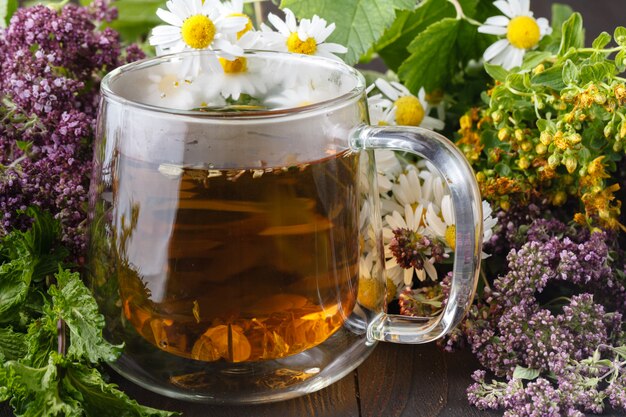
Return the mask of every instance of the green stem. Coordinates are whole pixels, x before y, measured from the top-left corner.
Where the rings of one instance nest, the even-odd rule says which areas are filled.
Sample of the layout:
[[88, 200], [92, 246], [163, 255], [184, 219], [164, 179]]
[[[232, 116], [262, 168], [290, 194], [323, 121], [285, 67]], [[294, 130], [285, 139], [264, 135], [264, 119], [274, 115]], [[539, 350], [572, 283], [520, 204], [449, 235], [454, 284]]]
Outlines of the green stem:
[[473, 25], [480, 26], [482, 25], [482, 23], [475, 20], [465, 15], [465, 14], [458, 0], [448, 0], [454, 7], [456, 11], [456, 19], [461, 20], [465, 20], [469, 23]]
[[607, 49], [587, 48], [582, 48], [576, 49], [576, 52], [581, 52], [586, 53], [584, 52], [594, 53], [598, 52], [602, 53], [606, 53], [609, 54], [615, 52], [619, 52], [624, 47], [619, 46], [617, 47]]

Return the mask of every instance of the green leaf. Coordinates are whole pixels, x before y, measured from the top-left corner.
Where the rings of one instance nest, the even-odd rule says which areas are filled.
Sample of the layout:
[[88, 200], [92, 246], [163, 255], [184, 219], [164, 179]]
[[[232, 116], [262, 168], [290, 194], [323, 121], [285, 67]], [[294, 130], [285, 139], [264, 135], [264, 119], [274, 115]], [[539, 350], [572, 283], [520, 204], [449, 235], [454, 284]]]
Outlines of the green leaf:
[[107, 384], [103, 379], [101, 374], [97, 370], [78, 363], [72, 363], [67, 367], [67, 371], [63, 383], [68, 391], [74, 391], [80, 395], [81, 399], [81, 404], [87, 416], [110, 417], [166, 417], [179, 414], [173, 412], [158, 410], [140, 405], [118, 389], [116, 385], [112, 384]]
[[611, 42], [611, 38], [610, 34], [606, 32], [602, 32], [592, 43], [592, 47], [596, 49], [601, 49], [605, 47]]
[[60, 270], [55, 276], [58, 284], [50, 287], [48, 291], [52, 297], [53, 311], [58, 317], [63, 319], [69, 329], [70, 341], [67, 356], [76, 359], [85, 359], [93, 363], [97, 363], [101, 360], [108, 361], [114, 361], [119, 355], [122, 346], [113, 346], [103, 338], [102, 333], [105, 324], [104, 317], [99, 313], [97, 304], [90, 291], [82, 282], [78, 273], [72, 273], [67, 270]]
[[622, 72], [626, 70], [626, 49], [622, 49], [615, 57], [615, 64], [619, 72]]
[[119, 32], [123, 40], [127, 42], [132, 42], [139, 41], [146, 38], [153, 27], [165, 23], [160, 20], [156, 14], [157, 8], [165, 6], [165, 0], [116, 0], [114, 4], [118, 11], [118, 18], [109, 24], [112, 28]]
[[16, 312], [25, 301], [27, 297], [33, 274], [34, 266], [30, 258], [22, 257], [0, 265], [0, 323], [6, 323], [10, 321], [14, 318]]
[[[399, 68], [398, 75], [409, 90], [416, 92], [423, 86], [428, 92], [441, 87], [449, 80], [456, 66], [458, 55], [455, 51], [455, 45], [461, 21], [454, 18], [447, 18], [430, 26], [417, 37], [409, 46], [409, 50], [412, 54]], [[447, 51], [443, 55], [441, 51]]]
[[614, 34], [614, 38], [617, 44], [621, 46], [626, 46], [626, 28], [621, 26], [620, 26], [615, 29]]
[[545, 62], [553, 57], [553, 54], [547, 51], [529, 51], [524, 57], [523, 63], [521, 67], [522, 70], [532, 70], [540, 64]]
[[580, 85], [585, 85], [591, 82], [599, 83], [605, 80], [610, 79], [615, 75], [615, 66], [607, 62], [597, 62], [599, 63], [583, 65], [580, 69]]
[[27, 352], [26, 335], [23, 333], [13, 331], [12, 327], [8, 327], [4, 328], [0, 328], [0, 357], [6, 360], [15, 360], [20, 359], [25, 356]]
[[516, 379], [533, 380], [537, 378], [540, 374], [540, 371], [535, 369], [525, 368], [518, 365], [515, 369], [513, 374], [513, 378]]
[[12, 404], [16, 417], [44, 417], [55, 416], [78, 417], [83, 416], [82, 408], [77, 400], [67, 395], [59, 385], [59, 378], [57, 364], [60, 360], [59, 356], [55, 354], [50, 356], [47, 365], [37, 368], [13, 361], [4, 365], [9, 369], [9, 390], [13, 395]]
[[570, 18], [574, 11], [570, 6], [564, 4], [556, 3], [552, 5], [551, 13], [552, 17], [551, 27], [553, 31], [553, 35], [560, 39], [563, 23], [569, 18]]
[[409, 11], [397, 11], [397, 17], [393, 23], [380, 39], [375, 47], [379, 55], [390, 70], [397, 71], [404, 60], [409, 56], [408, 47], [411, 42], [423, 31], [431, 25], [447, 17], [455, 17], [455, 9], [449, 1], [445, 0], [425, 0], [419, 4], [415, 10]]
[[578, 68], [572, 61], [568, 59], [564, 65], [562, 72], [562, 77], [564, 82], [568, 85], [572, 85], [577, 83], [579, 79], [579, 72]]
[[396, 10], [405, 10], [412, 9], [416, 3], [412, 0], [309, 0], [305, 1], [297, 0], [281, 0], [281, 8], [290, 8], [299, 18], [311, 17], [316, 14], [328, 21], [336, 23], [336, 29], [327, 41], [342, 44], [348, 48], [348, 53], [343, 57], [346, 64], [353, 64], [357, 62], [362, 54], [369, 50], [396, 18]]
[[626, 345], [624, 345], [622, 346], [616, 347], [612, 349], [613, 351], [625, 359], [626, 359]]
[[568, 52], [570, 48], [582, 48], [584, 45], [584, 33], [582, 17], [579, 13], [574, 13], [563, 23], [562, 30], [562, 36], [558, 54], [559, 56], [563, 56]]
[[494, 80], [502, 82], [506, 82], [507, 77], [509, 74], [509, 72], [499, 65], [495, 65], [485, 62], [484, 66], [486, 71]]
[[18, 0], [0, 0], [0, 28], [6, 28], [8, 25], [13, 14], [18, 8]]
[[556, 65], [538, 74], [534, 75], [531, 79], [532, 84], [537, 85], [543, 86], [559, 91], [567, 86], [566, 85], [563, 80], [563, 66], [559, 65]]
[[502, 177], [509, 177], [512, 175], [512, 171], [510, 167], [505, 163], [500, 163], [496, 164], [494, 168], [498, 175]]

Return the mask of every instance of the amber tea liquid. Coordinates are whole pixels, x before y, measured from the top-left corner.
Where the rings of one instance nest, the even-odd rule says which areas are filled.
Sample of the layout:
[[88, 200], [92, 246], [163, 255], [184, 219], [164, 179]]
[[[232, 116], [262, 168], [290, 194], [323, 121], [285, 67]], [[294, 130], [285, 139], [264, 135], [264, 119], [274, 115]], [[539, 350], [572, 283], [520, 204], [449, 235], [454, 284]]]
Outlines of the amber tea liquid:
[[171, 354], [202, 361], [254, 361], [279, 358], [298, 353], [322, 343], [343, 325], [355, 305], [358, 268], [358, 155], [347, 151], [324, 159], [280, 167], [247, 169], [187, 168], [166, 164], [151, 164], [124, 157], [119, 157], [114, 190], [117, 209], [114, 223], [117, 251], [117, 271], [125, 318], [146, 341]]

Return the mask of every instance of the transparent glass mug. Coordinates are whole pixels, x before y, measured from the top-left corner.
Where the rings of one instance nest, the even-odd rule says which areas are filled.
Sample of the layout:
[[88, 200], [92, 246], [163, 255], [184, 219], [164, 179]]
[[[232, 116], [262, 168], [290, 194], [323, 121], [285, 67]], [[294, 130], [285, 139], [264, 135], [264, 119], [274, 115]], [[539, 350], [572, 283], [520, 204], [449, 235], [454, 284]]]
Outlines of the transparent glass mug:
[[[472, 302], [481, 254], [482, 224], [480, 197], [470, 166], [459, 151], [441, 135], [419, 128], [369, 126], [363, 76], [349, 66], [326, 59], [282, 53], [250, 52], [239, 63], [246, 71], [234, 74], [208, 71], [202, 62], [215, 58], [212, 52], [192, 52], [146, 60], [117, 69], [104, 77], [90, 196], [90, 226], [89, 283], [106, 318], [105, 336], [113, 343], [125, 343], [124, 355], [110, 366], [129, 379], [153, 391], [176, 398], [217, 403], [253, 403], [286, 399], [319, 390], [351, 372], [370, 354], [377, 341], [424, 343], [437, 339], [457, 325]], [[415, 318], [386, 314], [384, 259], [374, 148], [411, 152], [429, 160], [440, 171], [451, 194], [456, 222], [456, 244], [450, 298], [439, 318]], [[375, 290], [364, 304], [358, 297], [359, 278], [376, 280]], [[238, 104], [222, 98], [236, 96], [243, 91]]]

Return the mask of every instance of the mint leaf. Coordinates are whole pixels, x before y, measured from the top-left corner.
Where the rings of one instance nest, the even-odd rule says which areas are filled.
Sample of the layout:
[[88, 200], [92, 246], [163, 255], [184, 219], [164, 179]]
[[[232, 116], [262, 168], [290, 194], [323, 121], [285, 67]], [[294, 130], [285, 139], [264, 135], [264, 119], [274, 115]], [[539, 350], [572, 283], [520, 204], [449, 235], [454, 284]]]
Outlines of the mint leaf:
[[[458, 57], [455, 46], [461, 22], [455, 18], [445, 18], [439, 22], [429, 26], [426, 30], [420, 33], [409, 46], [409, 50], [412, 54], [400, 67], [398, 71], [399, 76], [408, 89], [415, 93], [423, 86], [428, 92], [441, 87], [450, 79], [452, 73], [456, 68]], [[441, 51], [447, 51], [443, 55]]]
[[97, 370], [78, 363], [72, 363], [67, 367], [66, 374], [63, 383], [67, 390], [80, 395], [81, 400], [81, 404], [84, 409], [87, 416], [110, 417], [165, 417], [177, 414], [172, 412], [159, 410], [143, 406], [131, 399], [113, 384], [108, 384], [103, 380], [102, 376]]
[[0, 323], [6, 323], [14, 319], [18, 309], [26, 300], [30, 286], [34, 270], [34, 266], [31, 259], [25, 258], [19, 258], [0, 265]]
[[67, 353], [68, 358], [79, 359], [83, 358], [94, 364], [101, 360], [108, 361], [114, 361], [119, 355], [122, 346], [113, 346], [103, 338], [102, 333], [105, 323], [104, 317], [99, 313], [97, 304], [90, 291], [82, 282], [78, 273], [72, 273], [67, 270], [60, 270], [55, 276], [58, 284], [50, 287], [48, 291], [52, 297], [53, 313], [58, 317], [64, 320], [69, 330], [70, 338], [70, 343]]
[[570, 48], [582, 48], [584, 45], [584, 33], [582, 17], [579, 13], [574, 13], [562, 24], [562, 36], [558, 54], [559, 56], [563, 56], [568, 52]]
[[8, 25], [13, 14], [18, 8], [18, 0], [0, 0], [0, 28], [6, 28]]
[[525, 368], [518, 365], [515, 369], [513, 374], [513, 378], [516, 379], [533, 380], [537, 378], [540, 374], [540, 371], [535, 369]]
[[0, 359], [5, 360], [16, 360], [21, 358], [26, 355], [27, 350], [26, 339], [26, 335], [23, 333], [13, 331], [13, 327], [7, 327], [5, 328], [0, 328]]
[[13, 361], [4, 365], [8, 370], [8, 390], [14, 395], [11, 401], [16, 417], [44, 417], [55, 416], [78, 417], [83, 416], [82, 408], [77, 400], [66, 395], [59, 385], [59, 378], [57, 364], [61, 359], [56, 354], [50, 356], [47, 365], [38, 368], [27, 366], [21, 363]]
[[316, 14], [328, 21], [336, 23], [336, 29], [327, 41], [342, 44], [348, 48], [348, 52], [343, 58], [346, 63], [350, 65], [356, 63], [359, 59], [381, 36], [385, 30], [392, 24], [396, 17], [396, 10], [411, 9], [415, 4], [415, 0], [309, 0], [305, 1], [297, 0], [281, 0], [281, 7], [291, 9], [299, 18], [309, 18]]

